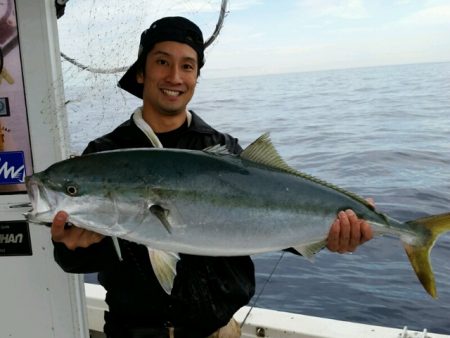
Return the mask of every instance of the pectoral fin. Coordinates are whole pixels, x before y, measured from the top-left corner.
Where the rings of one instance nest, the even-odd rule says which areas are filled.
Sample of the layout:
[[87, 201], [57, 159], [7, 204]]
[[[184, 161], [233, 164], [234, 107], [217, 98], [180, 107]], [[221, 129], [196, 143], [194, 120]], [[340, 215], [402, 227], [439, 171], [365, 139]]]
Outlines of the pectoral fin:
[[172, 232], [172, 227], [168, 219], [169, 211], [170, 210], [165, 209], [159, 205], [154, 204], [156, 205], [150, 205], [149, 210], [153, 215], [157, 217], [166, 229], [170, 235]]
[[150, 248], [148, 248], [149, 255], [152, 267], [155, 274], [161, 286], [166, 293], [170, 295], [173, 287], [174, 280], [176, 276], [176, 265], [180, 258], [177, 253], [167, 252]]
[[296, 250], [296, 251], [306, 258], [312, 262], [314, 261], [314, 255], [323, 249], [326, 245], [326, 240], [321, 240], [321, 241], [300, 246], [296, 246], [292, 248]]

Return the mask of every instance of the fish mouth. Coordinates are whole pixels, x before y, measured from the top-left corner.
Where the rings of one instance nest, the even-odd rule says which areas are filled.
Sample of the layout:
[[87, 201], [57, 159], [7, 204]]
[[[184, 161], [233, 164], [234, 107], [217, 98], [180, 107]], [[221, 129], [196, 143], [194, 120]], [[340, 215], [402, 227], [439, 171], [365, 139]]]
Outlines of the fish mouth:
[[52, 221], [51, 215], [53, 210], [52, 209], [49, 197], [43, 184], [37, 177], [33, 176], [26, 176], [25, 183], [27, 190], [28, 195], [31, 203], [32, 209], [26, 213], [24, 215], [27, 221], [40, 224], [47, 223]]

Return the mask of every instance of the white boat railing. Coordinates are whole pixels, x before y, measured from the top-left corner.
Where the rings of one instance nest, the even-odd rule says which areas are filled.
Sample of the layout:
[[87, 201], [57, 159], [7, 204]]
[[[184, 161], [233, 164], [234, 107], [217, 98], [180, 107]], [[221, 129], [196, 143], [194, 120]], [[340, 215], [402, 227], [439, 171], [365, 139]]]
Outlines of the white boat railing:
[[[249, 307], [243, 307], [234, 316], [236, 320], [240, 323], [245, 319], [245, 324], [242, 328], [242, 338], [270, 337], [271, 338], [450, 338], [450, 335], [445, 335], [432, 333], [428, 333], [426, 329], [421, 332], [408, 330], [406, 326], [403, 328], [393, 328], [363, 324], [297, 314], [290, 313], [258, 308], [252, 308], [249, 315]], [[85, 283], [85, 289], [88, 311], [87, 310], [89, 326], [93, 338], [100, 338], [104, 323], [103, 314], [107, 307], [105, 300], [105, 290], [99, 285]]]

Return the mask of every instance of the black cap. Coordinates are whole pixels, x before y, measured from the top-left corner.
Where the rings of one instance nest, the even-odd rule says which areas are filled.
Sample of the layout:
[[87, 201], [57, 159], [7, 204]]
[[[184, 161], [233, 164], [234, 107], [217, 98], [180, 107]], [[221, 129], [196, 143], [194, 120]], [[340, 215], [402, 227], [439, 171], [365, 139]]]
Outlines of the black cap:
[[202, 33], [198, 26], [191, 21], [183, 17], [166, 17], [156, 21], [146, 30], [141, 35], [137, 62], [132, 65], [118, 82], [119, 87], [140, 98], [143, 98], [143, 85], [137, 82], [136, 77], [137, 71], [141, 70], [145, 62], [147, 55], [156, 43], [166, 41], [173, 41], [187, 44], [197, 52], [199, 70], [204, 64], [204, 50], [205, 48]]

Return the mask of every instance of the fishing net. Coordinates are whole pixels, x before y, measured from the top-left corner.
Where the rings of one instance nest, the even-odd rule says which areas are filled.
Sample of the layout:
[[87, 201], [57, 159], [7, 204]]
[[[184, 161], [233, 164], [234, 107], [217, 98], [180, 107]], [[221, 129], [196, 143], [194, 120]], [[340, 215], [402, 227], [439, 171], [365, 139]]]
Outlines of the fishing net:
[[[126, 70], [137, 58], [140, 33], [154, 21], [165, 16], [184, 16], [197, 23], [204, 33], [205, 40], [212, 36], [218, 25], [222, 6], [226, 5], [226, 1], [216, 0], [103, 0], [72, 0], [67, 2], [65, 13], [58, 21], [59, 40], [62, 64], [62, 79], [65, 99], [61, 110], [67, 113], [69, 127], [70, 149], [72, 154], [79, 154], [86, 145], [88, 141], [110, 131], [116, 126], [128, 118], [141, 101], [117, 87], [117, 82]], [[215, 47], [211, 47], [206, 50], [206, 57], [210, 49]], [[61, 83], [55, 83], [55, 87]]]

